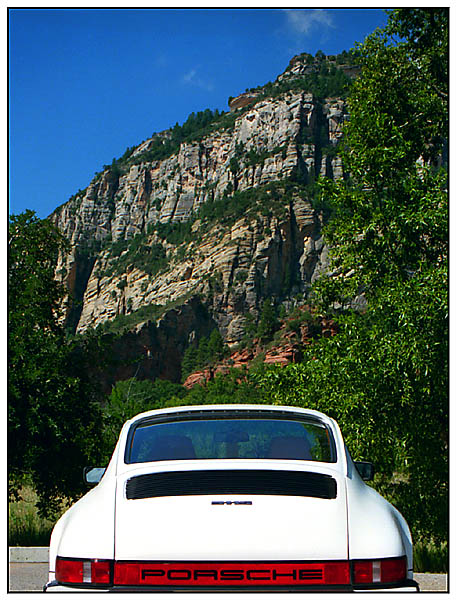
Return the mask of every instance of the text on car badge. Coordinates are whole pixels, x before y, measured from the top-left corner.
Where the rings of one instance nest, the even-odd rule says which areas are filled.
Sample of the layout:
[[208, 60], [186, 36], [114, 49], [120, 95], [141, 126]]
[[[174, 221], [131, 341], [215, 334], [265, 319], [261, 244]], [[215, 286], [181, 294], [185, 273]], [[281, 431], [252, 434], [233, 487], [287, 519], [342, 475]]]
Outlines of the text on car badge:
[[214, 505], [252, 505], [252, 501], [212, 501], [211, 504]]

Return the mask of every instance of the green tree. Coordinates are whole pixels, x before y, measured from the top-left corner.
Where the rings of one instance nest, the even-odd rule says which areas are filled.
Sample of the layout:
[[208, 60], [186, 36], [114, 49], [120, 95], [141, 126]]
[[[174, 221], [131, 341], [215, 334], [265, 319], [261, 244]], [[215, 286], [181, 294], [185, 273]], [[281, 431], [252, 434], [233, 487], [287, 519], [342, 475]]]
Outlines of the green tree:
[[89, 358], [89, 352], [95, 352], [97, 343], [92, 340], [67, 342], [59, 319], [64, 291], [54, 277], [55, 260], [59, 251], [64, 251], [67, 244], [48, 220], [39, 220], [31, 210], [10, 218], [9, 233], [8, 359], [8, 460], [10, 493], [15, 495], [22, 484], [31, 481], [39, 496], [39, 507], [42, 514], [51, 514], [59, 505], [61, 497], [74, 498], [83, 491], [81, 470], [97, 453], [98, 428], [100, 424], [98, 406], [95, 402], [96, 391], [88, 372], [88, 365], [94, 360]]
[[448, 24], [449, 12], [447, 8], [403, 9], [390, 10], [388, 30], [392, 36], [400, 36], [405, 42], [404, 46], [407, 50], [411, 58], [419, 67], [421, 78], [429, 78], [431, 86], [447, 106], [448, 100], [448, 39], [449, 31]]
[[198, 345], [192, 344], [187, 348], [184, 354], [181, 365], [182, 375], [181, 380], [184, 382], [188, 375], [197, 370], [213, 365], [224, 358], [228, 352], [228, 348], [224, 342], [222, 337], [218, 329], [214, 329], [208, 338], [204, 336], [200, 339]]
[[188, 375], [197, 369], [198, 361], [198, 350], [195, 344], [191, 344], [184, 353], [181, 364], [181, 373], [182, 371], [181, 379], [183, 383]]
[[[416, 536], [423, 535], [444, 539], [448, 531], [448, 226], [447, 172], [441, 168], [447, 134], [447, 67], [448, 11], [444, 9], [402, 9], [391, 12], [387, 29], [374, 32], [357, 49], [363, 75], [354, 82], [349, 100], [350, 120], [344, 131], [343, 163], [349, 178], [335, 183], [327, 180], [321, 182], [323, 200], [331, 205], [333, 216], [324, 232], [331, 251], [333, 276], [321, 277], [314, 290], [322, 311], [335, 311], [341, 332], [332, 338], [320, 340], [305, 351], [302, 364], [268, 372], [261, 380], [271, 401], [309, 406], [327, 412], [337, 418], [355, 458], [373, 459], [379, 466], [375, 484], [405, 514]], [[367, 303], [362, 312], [349, 310], [354, 298], [362, 293]], [[405, 38], [392, 44], [392, 34]]]
[[214, 329], [209, 337], [208, 344], [208, 355], [210, 363], [213, 364], [221, 360], [226, 356], [227, 352], [227, 347], [224, 342], [222, 337], [218, 329]]
[[181, 385], [165, 380], [158, 379], [154, 381], [131, 379], [119, 381], [115, 384], [103, 407], [103, 440], [104, 452], [103, 461], [107, 462], [116, 444], [121, 428], [126, 421], [139, 413], [155, 409], [163, 408], [171, 398], [178, 399], [178, 405], [187, 392]]
[[200, 340], [198, 345], [197, 352], [197, 367], [202, 368], [209, 364], [210, 361], [209, 346], [208, 347], [209, 342], [207, 337], [203, 336]]
[[[446, 174], [437, 171], [433, 164], [442, 156], [443, 142], [447, 135], [448, 116], [446, 99], [440, 91], [448, 88], [445, 80], [432, 78], [429, 71], [420, 71], [425, 59], [412, 60], [409, 41], [391, 45], [385, 32], [378, 31], [367, 39], [358, 49], [362, 66], [362, 76], [356, 81], [349, 99], [350, 120], [345, 130], [345, 142], [342, 156], [345, 169], [351, 174], [348, 182], [340, 181], [335, 185], [325, 180], [323, 187], [323, 199], [332, 204], [333, 217], [325, 232], [326, 238], [331, 245], [334, 264], [343, 272], [356, 269], [350, 280], [340, 278], [339, 283], [352, 295], [362, 288], [374, 295], [376, 289], [383, 289], [383, 281], [390, 276], [402, 281], [427, 264], [433, 264], [445, 255], [447, 238]], [[446, 39], [447, 32], [443, 26], [440, 37]], [[428, 10], [421, 11], [423, 19], [430, 14]], [[400, 16], [394, 11], [396, 21]]]
[[257, 330], [257, 336], [261, 341], [265, 341], [269, 339], [273, 334], [276, 330], [278, 326], [278, 321], [275, 308], [273, 304], [269, 298], [267, 298], [264, 303], [260, 317]]
[[236, 156], [232, 158], [231, 157], [229, 165], [230, 169], [230, 170], [233, 174], [236, 178], [236, 176], [240, 168], [239, 161], [237, 157]]
[[379, 302], [372, 303], [364, 314], [351, 313], [339, 318], [340, 331], [335, 337], [321, 339], [305, 349], [301, 364], [269, 370], [259, 378], [264, 395], [270, 403], [303, 406], [323, 411], [336, 419], [340, 425], [348, 446], [354, 458], [374, 461], [377, 471], [375, 487], [398, 507], [410, 523], [415, 537], [422, 535], [445, 539], [447, 531], [448, 490], [447, 323], [441, 300], [445, 300], [447, 282], [443, 269], [428, 272], [426, 278], [416, 277], [384, 294]]
[[[439, 169], [448, 132], [447, 79], [448, 11], [444, 9], [403, 9], [392, 11], [387, 29], [371, 35], [358, 49], [362, 62], [362, 77], [354, 84], [349, 101], [350, 122], [345, 131], [344, 164], [351, 176], [348, 182], [323, 186], [325, 199], [332, 204], [335, 215], [325, 233], [331, 244], [334, 263], [345, 276], [320, 282], [320, 291], [326, 307], [335, 299], [342, 303], [362, 291], [368, 300], [366, 316], [351, 316], [342, 321], [345, 331], [343, 359], [336, 371], [339, 388], [352, 389], [354, 398], [363, 397], [366, 430], [371, 422], [373, 451], [383, 468], [383, 487], [389, 485], [391, 496], [410, 519], [415, 531], [446, 537], [448, 478], [447, 434], [448, 422], [448, 268], [448, 209], [446, 169]], [[364, 367], [358, 362], [359, 373], [347, 375], [346, 369], [363, 347]], [[389, 44], [392, 33], [405, 37], [405, 41]]]
[[[213, 379], [206, 382], [202, 385], [196, 385], [186, 393], [185, 400], [185, 405], [225, 404], [250, 403], [265, 403], [266, 401], [256, 383], [249, 372], [243, 369], [232, 369], [226, 374], [217, 374]], [[178, 406], [182, 404], [182, 399], [176, 396], [166, 401], [166, 406]]]

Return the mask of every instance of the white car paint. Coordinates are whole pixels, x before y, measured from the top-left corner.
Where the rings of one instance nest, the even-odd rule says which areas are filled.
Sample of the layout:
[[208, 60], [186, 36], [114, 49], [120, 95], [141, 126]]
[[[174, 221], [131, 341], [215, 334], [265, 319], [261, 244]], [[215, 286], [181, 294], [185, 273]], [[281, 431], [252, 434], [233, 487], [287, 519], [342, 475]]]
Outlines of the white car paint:
[[[164, 497], [131, 501], [126, 499], [124, 487], [125, 476], [118, 478], [116, 506], [116, 560], [136, 559], [148, 560], [276, 560], [279, 547], [281, 559], [348, 559], [346, 507], [343, 477], [332, 469], [324, 469], [336, 478], [340, 492], [336, 501], [318, 498], [287, 496], [256, 496], [252, 505], [244, 506], [220, 506], [211, 504], [212, 500], [225, 500], [227, 495]], [[258, 468], [258, 462], [249, 460], [248, 465], [238, 465], [242, 461], [220, 460], [205, 464], [205, 468], [224, 469], [240, 467], [248, 470]], [[275, 469], [285, 470], [291, 468], [297, 470], [314, 471], [316, 467], [292, 464], [287, 461], [276, 461], [285, 464], [273, 465]], [[195, 462], [187, 465], [177, 461], [172, 465], [167, 465], [166, 469], [191, 470], [200, 467]], [[245, 496], [229, 494], [230, 501], [243, 500]], [[239, 545], [240, 531], [245, 542]], [[262, 464], [260, 468], [270, 467], [272, 460], [266, 465]], [[141, 529], [140, 538], [134, 533]], [[156, 520], [149, 515], [159, 515]], [[144, 471], [150, 472], [150, 467]]]
[[[319, 412], [293, 407], [258, 405], [207, 405], [169, 408], [140, 414], [125, 423], [108, 467], [100, 483], [67, 511], [57, 523], [52, 534], [50, 547], [48, 591], [82, 591], [71, 586], [54, 585], [56, 556], [111, 560], [202, 561], [273, 561], [373, 559], [407, 556], [408, 579], [413, 580], [412, 559], [412, 542], [408, 526], [400, 513], [361, 479], [345, 447], [339, 427], [334, 420]], [[262, 411], [297, 414], [316, 418], [328, 427], [334, 438], [337, 460], [331, 463], [302, 460], [278, 459], [239, 459], [173, 460], [128, 464], [124, 460], [128, 433], [132, 425], [147, 417], [169, 415], [186, 411]], [[212, 501], [243, 501], [247, 496], [232, 494], [218, 494], [187, 496], [172, 496], [127, 500], [125, 490], [126, 481], [136, 475], [175, 471], [193, 471], [202, 469], [226, 470], [233, 469], [261, 469], [320, 473], [333, 476], [337, 483], [337, 498], [333, 499], [295, 496], [249, 495], [252, 505], [213, 505]], [[412, 585], [401, 589], [416, 591]]]

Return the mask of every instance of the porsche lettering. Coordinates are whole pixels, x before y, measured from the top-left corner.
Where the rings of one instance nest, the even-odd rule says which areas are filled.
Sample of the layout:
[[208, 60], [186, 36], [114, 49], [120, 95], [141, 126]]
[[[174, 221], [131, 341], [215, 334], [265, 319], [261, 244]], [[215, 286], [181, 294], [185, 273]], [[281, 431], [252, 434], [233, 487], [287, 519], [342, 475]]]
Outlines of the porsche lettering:
[[282, 572], [277, 569], [223, 569], [219, 571], [215, 569], [169, 569], [141, 569], [141, 581], [149, 583], [152, 578], [155, 583], [163, 584], [167, 582], [185, 581], [189, 582], [218, 581], [243, 581], [247, 582], [258, 581], [267, 581], [293, 583], [298, 581], [321, 580], [323, 576], [323, 569], [293, 569]]

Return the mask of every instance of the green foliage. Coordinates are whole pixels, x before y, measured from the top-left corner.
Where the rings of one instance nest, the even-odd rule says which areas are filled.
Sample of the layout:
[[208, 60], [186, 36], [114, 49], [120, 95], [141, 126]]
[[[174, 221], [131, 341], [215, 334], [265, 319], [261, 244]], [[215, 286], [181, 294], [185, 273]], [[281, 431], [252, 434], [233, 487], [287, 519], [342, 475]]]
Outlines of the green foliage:
[[117, 441], [121, 428], [125, 421], [142, 412], [162, 408], [167, 405], [167, 401], [172, 397], [180, 403], [186, 392], [182, 386], [165, 380], [158, 379], [154, 381], [131, 379], [119, 381], [114, 386], [103, 408], [103, 428], [104, 464], [108, 461]]
[[235, 278], [235, 283], [243, 284], [247, 279], [248, 277], [248, 271], [244, 269], [240, 269], [236, 271]]
[[232, 369], [226, 374], [217, 374], [212, 380], [208, 381], [203, 385], [197, 385], [188, 391], [184, 399], [174, 398], [167, 401], [166, 406], [178, 406], [184, 402], [187, 405], [224, 404], [241, 404], [246, 403], [261, 404], [266, 402], [260, 391], [255, 384], [251, 373], [240, 369]]
[[228, 355], [228, 348], [223, 339], [218, 329], [214, 329], [208, 339], [204, 336], [199, 340], [198, 344], [191, 344], [185, 351], [181, 365], [182, 373], [182, 381], [185, 381], [188, 375], [195, 371], [211, 366], [220, 361]]
[[19, 492], [20, 499], [9, 504], [8, 509], [8, 546], [49, 546], [50, 536], [56, 520], [43, 519], [39, 515], [36, 506], [38, 498], [36, 494], [29, 486], [25, 486]]
[[153, 229], [162, 240], [166, 240], [169, 244], [178, 245], [190, 242], [194, 237], [192, 230], [192, 221], [178, 222], [173, 221], [168, 223], [156, 223], [153, 227]]
[[[355, 275], [348, 281], [341, 279], [341, 285], [346, 287], [346, 296], [362, 288], [373, 294], [389, 276], [404, 280], [427, 264], [440, 264], [445, 258], [448, 233], [446, 183], [446, 173], [436, 171], [431, 162], [441, 154], [448, 119], [446, 101], [438, 91], [446, 88], [446, 82], [422, 75], [420, 66], [425, 60], [410, 61], [409, 43], [390, 45], [384, 32], [376, 32], [358, 49], [363, 65], [363, 77], [357, 80], [349, 100], [350, 121], [345, 130], [345, 147], [342, 156], [345, 167], [351, 174], [351, 181], [334, 184], [327, 179], [322, 185], [322, 198], [332, 205], [333, 217], [325, 233], [333, 248], [333, 261], [343, 272], [355, 268]], [[447, 39], [444, 27], [439, 38]], [[429, 11], [420, 11], [424, 19]]]
[[259, 152], [254, 148], [251, 148], [245, 155], [245, 160], [247, 165], [253, 167], [260, 164], [263, 165], [266, 157], [267, 158], [269, 154], [267, 151]]
[[119, 275], [126, 272], [130, 266], [137, 268], [152, 276], [167, 268], [168, 264], [168, 260], [166, 251], [163, 245], [159, 243], [149, 243], [147, 236], [144, 234], [138, 234], [130, 240], [119, 240], [113, 243], [110, 248], [110, 258], [115, 260], [111, 260], [110, 266], [104, 271], [103, 276], [108, 277], [115, 275]]
[[302, 364], [269, 371], [262, 381], [264, 392], [273, 403], [298, 405], [323, 411], [338, 420], [353, 458], [371, 460], [377, 465], [376, 488], [397, 506], [408, 520], [415, 533], [432, 533], [440, 539], [445, 537], [447, 510], [447, 376], [446, 319], [440, 308], [445, 292], [446, 280], [439, 280], [442, 274], [431, 271], [426, 278], [413, 278], [404, 285], [391, 286], [379, 302], [371, 305], [364, 315], [351, 314], [339, 319], [340, 333], [334, 337], [322, 339], [305, 349]]
[[[298, 332], [302, 325], [306, 324], [311, 337], [317, 337], [321, 335], [321, 324], [317, 314], [296, 306], [289, 314], [282, 304], [277, 309], [268, 297], [264, 303], [258, 320], [250, 313], [245, 314], [244, 335], [240, 343], [240, 348], [251, 347], [255, 338], [262, 344], [271, 347], [281, 345], [282, 332], [281, 329], [282, 322], [285, 321], [285, 331], [291, 331]], [[264, 356], [260, 353], [257, 358], [260, 357], [260, 361], [255, 359], [255, 363], [262, 364]], [[295, 302], [299, 302], [303, 299], [297, 295], [293, 298]]]
[[[329, 311], [336, 305], [348, 307], [354, 296], [363, 291], [368, 304], [363, 312], [344, 311], [338, 318], [340, 333], [332, 338], [323, 339], [304, 350], [303, 363], [269, 371], [258, 379], [271, 402], [302, 405], [324, 411], [338, 420], [354, 458], [371, 460], [378, 465], [374, 485], [402, 511], [416, 536], [432, 537], [439, 543], [447, 537], [448, 514], [448, 207], [445, 172], [437, 169], [434, 162], [442, 152], [447, 120], [445, 68], [432, 68], [434, 53], [446, 61], [440, 50], [446, 45], [447, 31], [443, 14], [432, 10], [407, 9], [394, 11], [387, 30], [374, 32], [358, 49], [363, 74], [353, 85], [350, 100], [350, 121], [345, 130], [343, 161], [351, 176], [348, 181], [321, 181], [323, 200], [332, 206], [333, 217], [324, 231], [331, 248], [333, 269], [338, 269], [339, 277], [321, 278], [313, 290], [322, 310]], [[407, 41], [391, 45], [387, 33], [403, 33], [412, 24]], [[433, 31], [433, 38], [420, 45], [419, 31]]]
[[58, 252], [66, 249], [66, 243], [48, 220], [41, 221], [30, 210], [22, 214], [11, 217], [9, 228], [9, 309], [8, 430], [9, 446], [8, 459], [10, 492], [14, 495], [26, 479], [31, 482], [39, 497], [38, 505], [43, 516], [51, 514], [59, 507], [61, 497], [73, 498], [84, 491], [80, 468], [97, 455], [99, 416], [94, 368], [100, 358], [99, 339], [88, 337], [84, 340], [75, 339], [67, 343], [64, 331], [58, 320], [64, 291], [54, 278], [55, 260]]
[[230, 169], [234, 176], [238, 173], [240, 167], [239, 166], [239, 162], [237, 158], [235, 157], [234, 157], [230, 159], [230, 163], [229, 165]]
[[122, 163], [133, 164], [139, 164], [143, 162], [163, 160], [178, 152], [179, 148], [182, 143], [188, 143], [200, 140], [213, 131], [215, 123], [224, 123], [224, 113], [217, 110], [206, 109], [196, 113], [192, 112], [182, 126], [176, 123], [174, 127], [162, 134], [154, 134], [149, 149], [131, 158], [131, 153], [126, 152], [121, 160]]
[[287, 208], [289, 199], [288, 186], [288, 182], [272, 182], [265, 185], [234, 192], [232, 196], [225, 196], [222, 198], [207, 201], [201, 206], [195, 218], [201, 219], [203, 230], [207, 231], [212, 224], [217, 223], [226, 226], [230, 226], [235, 222], [244, 216], [252, 219], [259, 214], [267, 216], [272, 215], [279, 217], [283, 217]]
[[161, 305], [147, 304], [142, 306], [138, 309], [127, 314], [119, 314], [114, 319], [104, 322], [97, 327], [97, 331], [105, 334], [109, 333], [118, 334], [133, 327], [139, 323], [149, 321], [156, 321], [164, 311], [164, 307]]
[[286, 93], [290, 92], [304, 91], [312, 94], [319, 100], [329, 97], [335, 97], [346, 98], [352, 85], [352, 79], [336, 64], [320, 61], [317, 68], [312, 72], [299, 77], [284, 78], [280, 81], [268, 83], [262, 87], [262, 93], [255, 99], [255, 103], [270, 97], [274, 98]]
[[227, 354], [228, 348], [223, 339], [218, 329], [214, 329], [211, 333], [209, 337], [208, 344], [208, 357], [212, 364], [224, 358]]
[[188, 375], [197, 370], [198, 366], [198, 349], [197, 345], [191, 344], [184, 353], [181, 363], [181, 381], [184, 383]]
[[286, 322], [286, 330], [291, 331], [298, 332], [302, 325], [306, 324], [311, 331], [319, 332], [321, 328], [319, 326], [317, 317], [308, 310], [302, 310], [297, 308], [290, 314], [289, 318]]
[[276, 310], [273, 304], [269, 298], [267, 298], [264, 303], [261, 313], [256, 334], [261, 342], [269, 340], [277, 329], [279, 325], [278, 318], [277, 320]]
[[142, 306], [138, 309], [127, 314], [119, 314], [113, 320], [106, 321], [98, 326], [96, 330], [100, 335], [108, 333], [117, 334], [130, 329], [130, 330], [136, 325], [143, 322], [152, 321], [157, 321], [163, 314], [172, 309], [185, 304], [192, 295], [191, 291], [179, 297], [175, 300], [171, 301], [164, 305], [147, 304]]
[[408, 9], [394, 9], [389, 11], [388, 32], [394, 36], [399, 36], [405, 41], [404, 45], [412, 61], [419, 65], [419, 75], [421, 79], [429, 79], [435, 91], [447, 107], [448, 99], [448, 91], [449, 9], [445, 7], [420, 9], [416, 8]]
[[449, 555], [448, 542], [437, 543], [432, 539], [428, 541], [422, 540], [414, 541], [413, 556], [414, 573], [448, 573], [449, 563]]
[[123, 154], [118, 160], [118, 162], [124, 162], [129, 159], [132, 154], [136, 150], [137, 146], [133, 146], [131, 147], [127, 147]]

